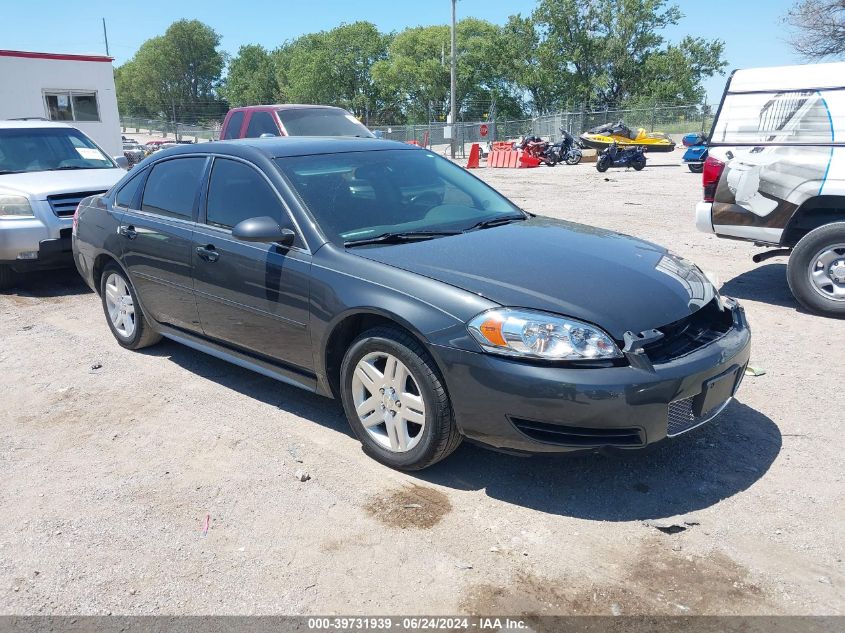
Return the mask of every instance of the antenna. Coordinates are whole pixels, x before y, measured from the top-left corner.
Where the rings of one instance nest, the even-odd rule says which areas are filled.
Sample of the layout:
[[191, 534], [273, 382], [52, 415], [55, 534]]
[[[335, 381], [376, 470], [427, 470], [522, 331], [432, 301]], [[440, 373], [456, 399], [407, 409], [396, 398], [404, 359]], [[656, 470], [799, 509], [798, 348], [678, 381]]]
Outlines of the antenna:
[[110, 56], [109, 46], [107, 32], [106, 23], [105, 18], [102, 18], [103, 32], [104, 39], [105, 43], [106, 55]]

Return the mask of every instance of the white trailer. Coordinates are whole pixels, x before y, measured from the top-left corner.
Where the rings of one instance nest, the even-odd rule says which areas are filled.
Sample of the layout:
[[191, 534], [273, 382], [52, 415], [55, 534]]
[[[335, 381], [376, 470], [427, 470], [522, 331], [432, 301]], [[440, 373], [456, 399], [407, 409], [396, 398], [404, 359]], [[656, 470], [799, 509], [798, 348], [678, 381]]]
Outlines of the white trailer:
[[121, 134], [111, 56], [82, 55], [0, 50], [0, 83], [2, 94], [0, 101], [0, 119], [42, 118], [47, 120], [64, 122], [80, 129], [112, 156], [122, 155]]

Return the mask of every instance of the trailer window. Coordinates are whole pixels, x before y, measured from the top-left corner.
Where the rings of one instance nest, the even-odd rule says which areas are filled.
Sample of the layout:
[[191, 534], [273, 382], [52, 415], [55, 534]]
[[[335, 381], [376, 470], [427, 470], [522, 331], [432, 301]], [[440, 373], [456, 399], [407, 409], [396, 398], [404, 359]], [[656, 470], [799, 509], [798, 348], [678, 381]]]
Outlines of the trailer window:
[[48, 118], [54, 121], [100, 121], [97, 92], [61, 91], [51, 91], [44, 94]]
[[714, 126], [711, 142], [717, 144], [786, 145], [793, 144], [830, 144], [845, 131], [843, 123], [832, 118], [828, 108], [827, 99], [841, 99], [843, 90], [825, 91], [791, 91], [760, 93], [740, 93], [727, 95]]

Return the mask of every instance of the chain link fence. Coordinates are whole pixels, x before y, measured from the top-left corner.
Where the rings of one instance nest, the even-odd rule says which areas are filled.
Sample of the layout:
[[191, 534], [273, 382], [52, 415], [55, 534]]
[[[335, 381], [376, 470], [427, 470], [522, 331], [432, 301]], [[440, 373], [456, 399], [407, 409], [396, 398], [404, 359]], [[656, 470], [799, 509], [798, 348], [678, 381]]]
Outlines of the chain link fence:
[[[513, 139], [532, 134], [555, 142], [559, 139], [561, 127], [576, 137], [593, 127], [622, 120], [633, 130], [641, 127], [649, 131], [659, 131], [678, 136], [691, 132], [707, 132], [712, 122], [711, 108], [704, 103], [695, 105], [671, 106], [656, 106], [641, 108], [590, 110], [561, 112], [528, 119], [461, 122], [451, 126], [441, 122], [394, 125], [378, 125], [370, 128], [383, 138], [403, 142], [415, 142], [441, 152], [447, 152], [451, 142], [447, 135], [450, 128], [455, 137], [459, 154], [465, 157], [470, 144]], [[184, 140], [204, 141], [218, 139], [221, 122], [203, 126], [178, 123], [172, 121], [127, 117], [120, 117], [124, 133], [144, 133], [168, 137], [175, 135]], [[487, 134], [482, 136], [483, 126], [486, 126]]]

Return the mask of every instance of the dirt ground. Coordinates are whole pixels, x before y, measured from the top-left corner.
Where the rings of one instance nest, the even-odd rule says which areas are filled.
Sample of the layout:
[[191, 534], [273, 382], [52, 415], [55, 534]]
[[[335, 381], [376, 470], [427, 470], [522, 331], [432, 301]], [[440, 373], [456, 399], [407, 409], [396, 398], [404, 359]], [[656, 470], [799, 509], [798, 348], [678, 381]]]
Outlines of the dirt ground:
[[[754, 331], [752, 363], [767, 373], [746, 379], [738, 397], [717, 421], [646, 451], [518, 458], [465, 444], [445, 462], [415, 476], [392, 471], [367, 458], [352, 437], [338, 403], [300, 391], [167, 341], [138, 354], [120, 349], [108, 331], [97, 297], [70, 271], [30, 276], [0, 300], [0, 613], [12, 614], [845, 614], [843, 459], [845, 324], [800, 311], [786, 286], [784, 259], [753, 265], [754, 246], [697, 233], [692, 210], [700, 195], [700, 177], [686, 171], [676, 154], [651, 157], [644, 172], [615, 170], [599, 175], [592, 165], [521, 170], [479, 170], [478, 174], [530, 211], [620, 230], [670, 247], [719, 277], [723, 292], [742, 300]], [[303, 483], [294, 474], [302, 469], [312, 477]]]

